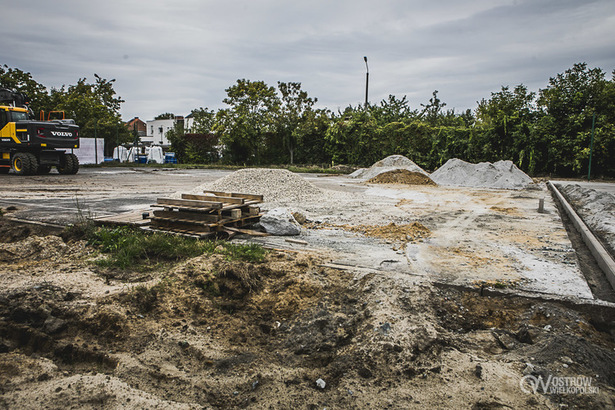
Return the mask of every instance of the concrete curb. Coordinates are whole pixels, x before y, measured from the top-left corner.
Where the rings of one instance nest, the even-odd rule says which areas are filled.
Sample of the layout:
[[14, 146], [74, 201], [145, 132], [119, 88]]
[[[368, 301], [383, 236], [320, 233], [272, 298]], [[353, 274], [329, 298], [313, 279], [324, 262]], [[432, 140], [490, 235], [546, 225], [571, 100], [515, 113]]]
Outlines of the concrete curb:
[[548, 186], [555, 195], [570, 218], [578, 232], [580, 233], [585, 243], [588, 247], [595, 258], [598, 264], [605, 274], [611, 285], [615, 290], [615, 261], [600, 242], [577, 214], [557, 188], [551, 181], [548, 181]]

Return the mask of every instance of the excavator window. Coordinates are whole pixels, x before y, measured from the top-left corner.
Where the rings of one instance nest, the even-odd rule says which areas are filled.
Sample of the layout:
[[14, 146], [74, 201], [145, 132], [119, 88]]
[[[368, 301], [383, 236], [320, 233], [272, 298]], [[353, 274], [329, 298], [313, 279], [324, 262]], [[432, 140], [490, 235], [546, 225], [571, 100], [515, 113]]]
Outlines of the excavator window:
[[2, 129], [7, 123], [7, 112], [4, 110], [0, 109], [0, 129]]
[[23, 121], [27, 121], [28, 119], [28, 114], [25, 112], [12, 111], [10, 114], [11, 120], [12, 122]]

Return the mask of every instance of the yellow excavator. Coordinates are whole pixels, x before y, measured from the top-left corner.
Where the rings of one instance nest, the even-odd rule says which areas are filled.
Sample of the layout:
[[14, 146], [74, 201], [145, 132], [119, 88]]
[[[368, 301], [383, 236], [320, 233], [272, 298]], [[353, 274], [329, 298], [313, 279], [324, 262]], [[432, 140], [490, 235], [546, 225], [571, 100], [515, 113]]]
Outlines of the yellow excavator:
[[61, 119], [36, 120], [32, 118], [31, 111], [28, 106], [29, 101], [27, 95], [5, 88], [0, 88], [0, 174], [7, 174], [12, 169], [15, 174], [24, 175], [45, 174], [50, 172], [54, 166], [60, 174], [76, 174], [79, 169], [79, 162], [77, 156], [66, 150], [79, 148], [79, 128], [71, 119], [64, 119], [63, 114]]

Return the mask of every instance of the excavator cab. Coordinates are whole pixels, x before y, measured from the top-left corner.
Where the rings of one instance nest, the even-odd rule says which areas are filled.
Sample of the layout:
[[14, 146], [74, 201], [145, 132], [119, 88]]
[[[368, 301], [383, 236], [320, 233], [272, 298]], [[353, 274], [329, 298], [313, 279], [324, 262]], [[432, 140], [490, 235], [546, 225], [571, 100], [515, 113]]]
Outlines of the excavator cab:
[[41, 109], [39, 117], [40, 121], [48, 121], [61, 120], [65, 120], [65, 112], [63, 111], [52, 111], [48, 112], [47, 117], [45, 117], [45, 112]]

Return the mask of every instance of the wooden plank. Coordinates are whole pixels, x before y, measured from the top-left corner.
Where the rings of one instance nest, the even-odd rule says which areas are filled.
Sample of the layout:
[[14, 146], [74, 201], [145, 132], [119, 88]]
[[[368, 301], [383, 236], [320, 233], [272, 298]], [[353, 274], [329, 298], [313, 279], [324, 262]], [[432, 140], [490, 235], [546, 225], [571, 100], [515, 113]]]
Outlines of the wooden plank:
[[91, 218], [95, 224], [100, 225], [117, 225], [121, 226], [125, 225], [136, 226], [140, 226], [149, 224], [149, 219], [143, 219], [143, 213], [148, 211], [131, 211], [113, 215], [102, 216]]
[[164, 228], [183, 230], [202, 233], [209, 232], [213, 232], [221, 228], [217, 225], [211, 227], [207, 226], [175, 221], [171, 221], [162, 219], [153, 218], [151, 221], [151, 226], [155, 227]]
[[178, 206], [206, 209], [223, 209], [223, 204], [219, 202], [207, 201], [193, 200], [179, 199], [161, 198], [157, 198], [157, 204]]
[[237, 228], [229, 227], [225, 227], [225, 230], [228, 230], [239, 233], [246, 234], [253, 236], [260, 236], [258, 237], [270, 236], [270, 234], [263, 232], [253, 230]]
[[211, 214], [195, 212], [178, 211], [156, 210], [153, 211], [153, 215], [160, 218], [181, 219], [190, 219], [199, 221], [203, 221], [213, 223], [217, 223], [222, 219], [216, 214]]
[[260, 201], [256, 200], [249, 200], [251, 201], [247, 201], [242, 205], [237, 204], [231, 205], [226, 205], [223, 207], [222, 208], [223, 211], [225, 211], [233, 209], [247, 207], [248, 205], [252, 205], [260, 203]]
[[168, 218], [152, 217], [150, 221], [162, 222], [162, 221], [170, 223], [177, 223], [207, 227], [212, 228], [219, 226], [219, 223], [212, 223], [208, 222], [188, 219], [172, 218]]
[[165, 227], [156, 227], [154, 228], [150, 227], [146, 230], [157, 232], [161, 232], [168, 233], [190, 237], [194, 237], [198, 239], [203, 239], [208, 238], [214, 236], [217, 232], [195, 232], [187, 230], [177, 229]]
[[262, 202], [264, 197], [261, 195], [250, 194], [234, 193], [225, 192], [217, 191], [205, 190], [202, 192], [224, 197], [230, 197], [243, 198], [251, 200], [256, 200]]
[[285, 239], [286, 242], [296, 244], [304, 245], [308, 245], [308, 242], [301, 240], [299, 240], [287, 238], [288, 239]]
[[239, 198], [222, 196], [206, 195], [182, 194], [182, 199], [193, 200], [208, 201], [225, 203], [234, 204], [244, 204], [245, 200], [244, 198]]
[[189, 212], [206, 214], [215, 215], [221, 211], [220, 209], [203, 208], [199, 208], [180, 206], [173, 206], [158, 204], [154, 204], [149, 207], [156, 208], [162, 208], [167, 211], [171, 211], [176, 208], [179, 211], [184, 211]]

